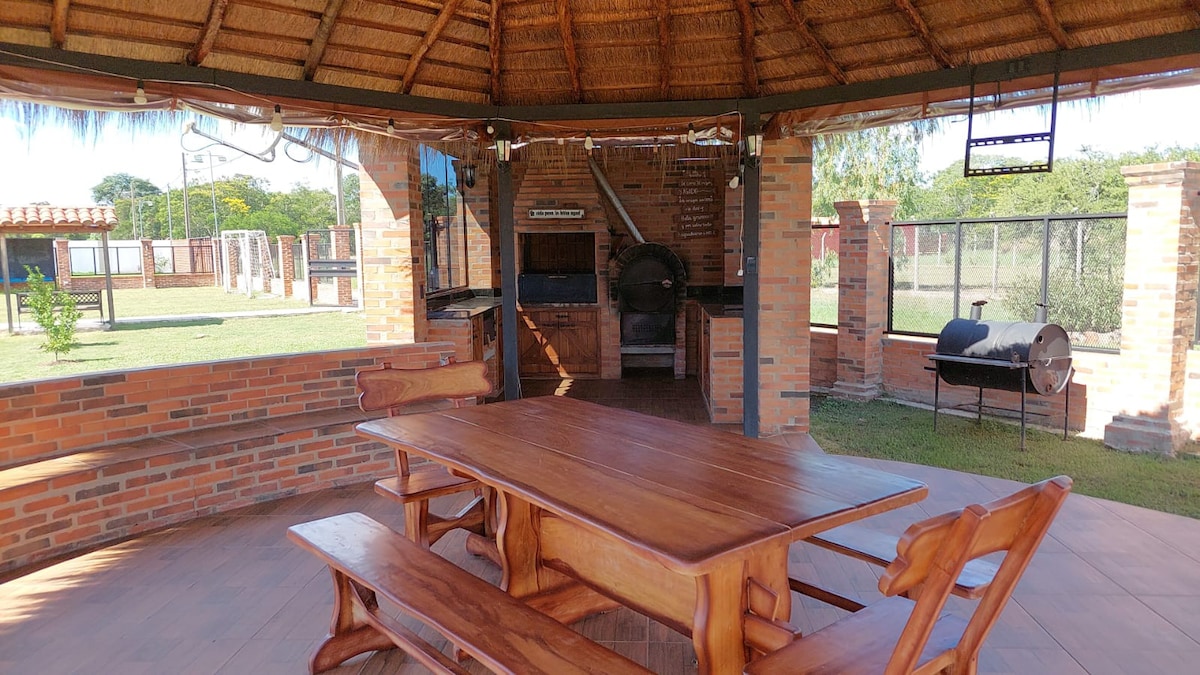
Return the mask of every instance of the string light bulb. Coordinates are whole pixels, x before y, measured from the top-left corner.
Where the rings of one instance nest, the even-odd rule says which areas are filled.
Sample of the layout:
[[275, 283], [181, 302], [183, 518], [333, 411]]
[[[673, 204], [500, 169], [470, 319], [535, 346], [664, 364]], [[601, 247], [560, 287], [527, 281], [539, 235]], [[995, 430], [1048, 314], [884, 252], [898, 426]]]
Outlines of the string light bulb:
[[586, 151], [591, 152], [594, 147], [594, 142], [590, 132], [587, 132], [584, 142], [584, 146]]
[[135, 93], [133, 97], [133, 101], [135, 104], [142, 105], [146, 104], [148, 100], [141, 80], [138, 80]]
[[688, 124], [687, 138], [688, 142], [693, 144], [696, 143], [697, 137], [696, 131], [693, 122]]
[[283, 123], [281, 111], [281, 107], [278, 105], [274, 105], [274, 111], [271, 118], [270, 125], [271, 130], [275, 132], [281, 132], [283, 129]]
[[740, 184], [740, 177], [738, 174], [734, 174], [734, 176], [730, 179], [728, 184], [731, 189], [737, 189]]
[[386, 132], [389, 136], [395, 134], [395, 126], [393, 118], [389, 118], [386, 130]]

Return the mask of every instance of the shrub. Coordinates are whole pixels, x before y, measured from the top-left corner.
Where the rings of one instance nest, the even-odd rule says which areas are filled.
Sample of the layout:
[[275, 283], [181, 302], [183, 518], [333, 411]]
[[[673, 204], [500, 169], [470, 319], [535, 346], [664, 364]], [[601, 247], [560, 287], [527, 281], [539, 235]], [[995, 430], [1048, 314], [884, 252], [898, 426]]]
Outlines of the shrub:
[[[1068, 331], [1108, 333], [1118, 330], [1121, 325], [1121, 306], [1123, 290], [1123, 281], [1119, 270], [1113, 272], [1101, 271], [1086, 272], [1077, 278], [1071, 269], [1056, 269], [1051, 272], [1048, 286], [1049, 320], [1061, 325]], [[1032, 318], [1035, 304], [1040, 300], [1040, 277], [1027, 275], [1006, 286], [1001, 301], [1009, 311], [1019, 316]]]
[[41, 349], [54, 353], [57, 362], [60, 354], [66, 354], [76, 345], [75, 338], [77, 323], [81, 315], [71, 295], [55, 289], [45, 278], [38, 267], [25, 266], [30, 297], [29, 302], [35, 321], [43, 330], [47, 340], [41, 345]]
[[816, 287], [837, 286], [839, 276], [839, 262], [838, 253], [833, 250], [827, 250], [823, 258], [813, 258], [812, 263], [812, 286]]

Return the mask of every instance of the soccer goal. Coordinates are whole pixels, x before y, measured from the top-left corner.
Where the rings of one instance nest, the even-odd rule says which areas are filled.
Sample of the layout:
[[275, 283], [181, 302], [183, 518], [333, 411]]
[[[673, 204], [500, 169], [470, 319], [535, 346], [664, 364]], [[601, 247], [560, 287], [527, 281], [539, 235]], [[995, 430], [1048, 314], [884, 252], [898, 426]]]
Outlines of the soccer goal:
[[260, 230], [229, 230], [220, 233], [220, 255], [222, 263], [222, 281], [226, 292], [243, 292], [250, 297], [256, 292], [271, 292], [271, 282], [275, 274], [271, 254], [271, 249], [265, 232]]

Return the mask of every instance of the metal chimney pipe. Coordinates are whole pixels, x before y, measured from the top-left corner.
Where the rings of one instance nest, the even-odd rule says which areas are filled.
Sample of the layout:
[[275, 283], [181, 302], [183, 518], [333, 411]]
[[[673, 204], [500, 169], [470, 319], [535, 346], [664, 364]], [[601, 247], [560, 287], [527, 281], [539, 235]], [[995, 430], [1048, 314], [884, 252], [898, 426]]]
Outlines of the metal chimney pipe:
[[636, 226], [608, 181], [595, 159], [589, 156], [588, 160], [589, 166], [600, 188], [613, 206], [637, 243], [642, 244], [647, 242]]
[[1043, 303], [1035, 303], [1035, 312], [1034, 323], [1047, 323], [1048, 319], [1048, 305]]
[[983, 305], [987, 304], [987, 300], [979, 300], [974, 302], [973, 302], [970, 310], [969, 319], [972, 320], [977, 321], [981, 320], [982, 310]]

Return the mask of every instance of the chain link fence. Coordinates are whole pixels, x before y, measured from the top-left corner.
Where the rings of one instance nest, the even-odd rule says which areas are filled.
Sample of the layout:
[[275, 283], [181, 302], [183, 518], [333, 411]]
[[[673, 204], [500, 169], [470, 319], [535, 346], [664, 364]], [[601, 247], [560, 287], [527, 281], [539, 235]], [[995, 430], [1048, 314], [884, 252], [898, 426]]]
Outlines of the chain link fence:
[[893, 223], [891, 234], [892, 267], [889, 294], [889, 332], [936, 336], [950, 319], [968, 315], [971, 303], [985, 300], [984, 319], [1007, 321], [1033, 321], [1036, 303], [1047, 303], [1049, 321], [1064, 326], [1076, 347], [1114, 350], [1119, 347], [1126, 222], [1125, 214], [1099, 214], [1079, 216], [1025, 217], [1011, 218]]

